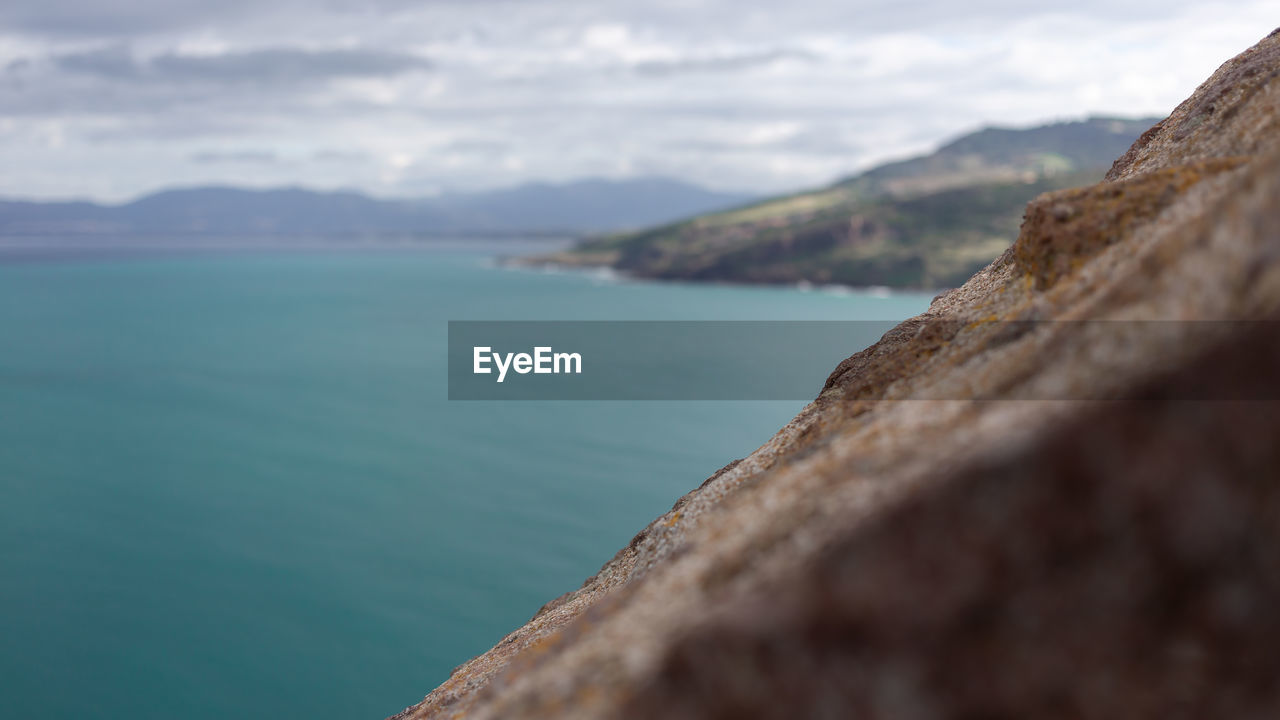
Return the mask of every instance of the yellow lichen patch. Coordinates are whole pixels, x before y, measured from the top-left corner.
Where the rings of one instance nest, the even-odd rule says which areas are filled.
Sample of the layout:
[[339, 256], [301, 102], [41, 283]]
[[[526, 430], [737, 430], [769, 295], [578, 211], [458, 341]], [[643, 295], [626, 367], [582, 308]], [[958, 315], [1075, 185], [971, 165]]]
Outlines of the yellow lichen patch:
[[1025, 273], [1037, 290], [1044, 290], [1081, 267], [1084, 261], [1104, 248], [1122, 242], [1140, 225], [1154, 218], [1189, 188], [1204, 179], [1239, 166], [1247, 158], [1234, 157], [1213, 159], [1155, 171], [1117, 182], [1106, 182], [1083, 188], [1046, 193], [1029, 204], [1019, 237], [1014, 247], [1014, 260], [1020, 270]]
[[978, 318], [968, 323], [964, 328], [966, 331], [975, 329], [987, 325], [995, 323], [1000, 321], [1000, 317], [994, 314], [988, 314], [988, 315]]
[[564, 638], [558, 633], [551, 634], [537, 638], [525, 645], [521, 652], [523, 659], [531, 659], [548, 652], [556, 648], [562, 644]]

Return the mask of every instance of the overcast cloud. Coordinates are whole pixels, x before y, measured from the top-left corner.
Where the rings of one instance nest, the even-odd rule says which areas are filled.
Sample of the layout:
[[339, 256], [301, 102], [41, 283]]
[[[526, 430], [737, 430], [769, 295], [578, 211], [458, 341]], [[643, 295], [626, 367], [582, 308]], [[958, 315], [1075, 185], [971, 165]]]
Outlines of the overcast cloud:
[[773, 192], [819, 184], [893, 157], [915, 153], [985, 124], [1024, 125], [1091, 114], [1165, 115], [1221, 63], [1275, 29], [1274, 0], [1238, 0], [1228, 3], [1083, 0], [1045, 10], [1006, 0], [903, 2], [668, 0], [628, 3], [599, 0], [330, 0], [4, 0], [0, 16], [0, 196], [123, 200], [164, 186], [215, 183], [353, 188], [388, 196], [495, 187], [533, 180], [666, 175], [721, 189]]

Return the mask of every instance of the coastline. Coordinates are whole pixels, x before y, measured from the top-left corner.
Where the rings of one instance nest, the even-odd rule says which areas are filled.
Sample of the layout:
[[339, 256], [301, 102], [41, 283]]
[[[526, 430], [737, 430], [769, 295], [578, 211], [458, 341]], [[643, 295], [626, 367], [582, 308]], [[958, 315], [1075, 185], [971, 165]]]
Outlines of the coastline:
[[583, 262], [561, 262], [553, 256], [530, 255], [526, 256], [495, 256], [493, 262], [496, 267], [534, 272], [549, 272], [579, 274], [598, 279], [602, 282], [645, 282], [669, 284], [715, 286], [768, 289], [789, 289], [804, 292], [815, 292], [833, 295], [852, 295], [876, 298], [883, 298], [898, 294], [929, 294], [935, 296], [948, 292], [954, 288], [908, 287], [881, 285], [853, 286], [836, 283], [815, 283], [805, 280], [789, 282], [755, 282], [730, 279], [697, 279], [631, 273], [617, 269], [610, 264]]

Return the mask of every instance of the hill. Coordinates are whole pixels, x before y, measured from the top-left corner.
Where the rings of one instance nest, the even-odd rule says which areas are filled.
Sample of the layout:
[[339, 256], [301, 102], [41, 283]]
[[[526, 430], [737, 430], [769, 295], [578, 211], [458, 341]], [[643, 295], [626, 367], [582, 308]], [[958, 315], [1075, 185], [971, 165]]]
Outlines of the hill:
[[1111, 164], [1155, 119], [1094, 118], [1025, 129], [989, 128], [956, 139], [929, 155], [890, 163], [820, 189], [767, 200], [642, 231], [593, 237], [562, 253], [534, 258], [525, 262], [588, 266], [609, 266], [634, 276], [668, 279], [760, 283], [808, 283], [932, 288], [959, 284], [1002, 252], [1016, 237], [1024, 205], [1041, 192], [1097, 181]]
[[431, 198], [400, 200], [377, 199], [354, 192], [319, 192], [295, 188], [264, 190], [217, 187], [165, 190], [122, 205], [103, 205], [86, 202], [46, 202], [0, 201], [0, 236], [58, 234], [209, 234], [232, 235], [285, 234], [347, 234], [552, 233], [598, 231], [637, 227], [739, 204], [751, 198], [745, 194], [721, 193], [661, 177], [626, 180], [584, 180], [558, 185], [540, 183], [487, 192], [450, 194]]

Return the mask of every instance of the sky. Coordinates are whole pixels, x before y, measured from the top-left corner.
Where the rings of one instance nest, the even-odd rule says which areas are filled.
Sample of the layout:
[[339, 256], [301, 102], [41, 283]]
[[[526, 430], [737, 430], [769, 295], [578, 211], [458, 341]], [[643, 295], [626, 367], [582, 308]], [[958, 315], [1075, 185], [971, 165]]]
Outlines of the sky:
[[215, 184], [353, 189], [390, 198], [587, 178], [674, 177], [716, 189], [768, 193], [815, 186], [885, 161], [928, 151], [948, 139], [986, 125], [1023, 126], [1090, 115], [1164, 116], [1225, 61], [1268, 34], [1280, 21], [1274, 1], [1080, 0], [1037, 7], [1024, 1], [774, 0], [206, 0], [4, 0], [0, 7], [0, 196], [37, 199], [80, 198], [117, 203], [164, 187]]

